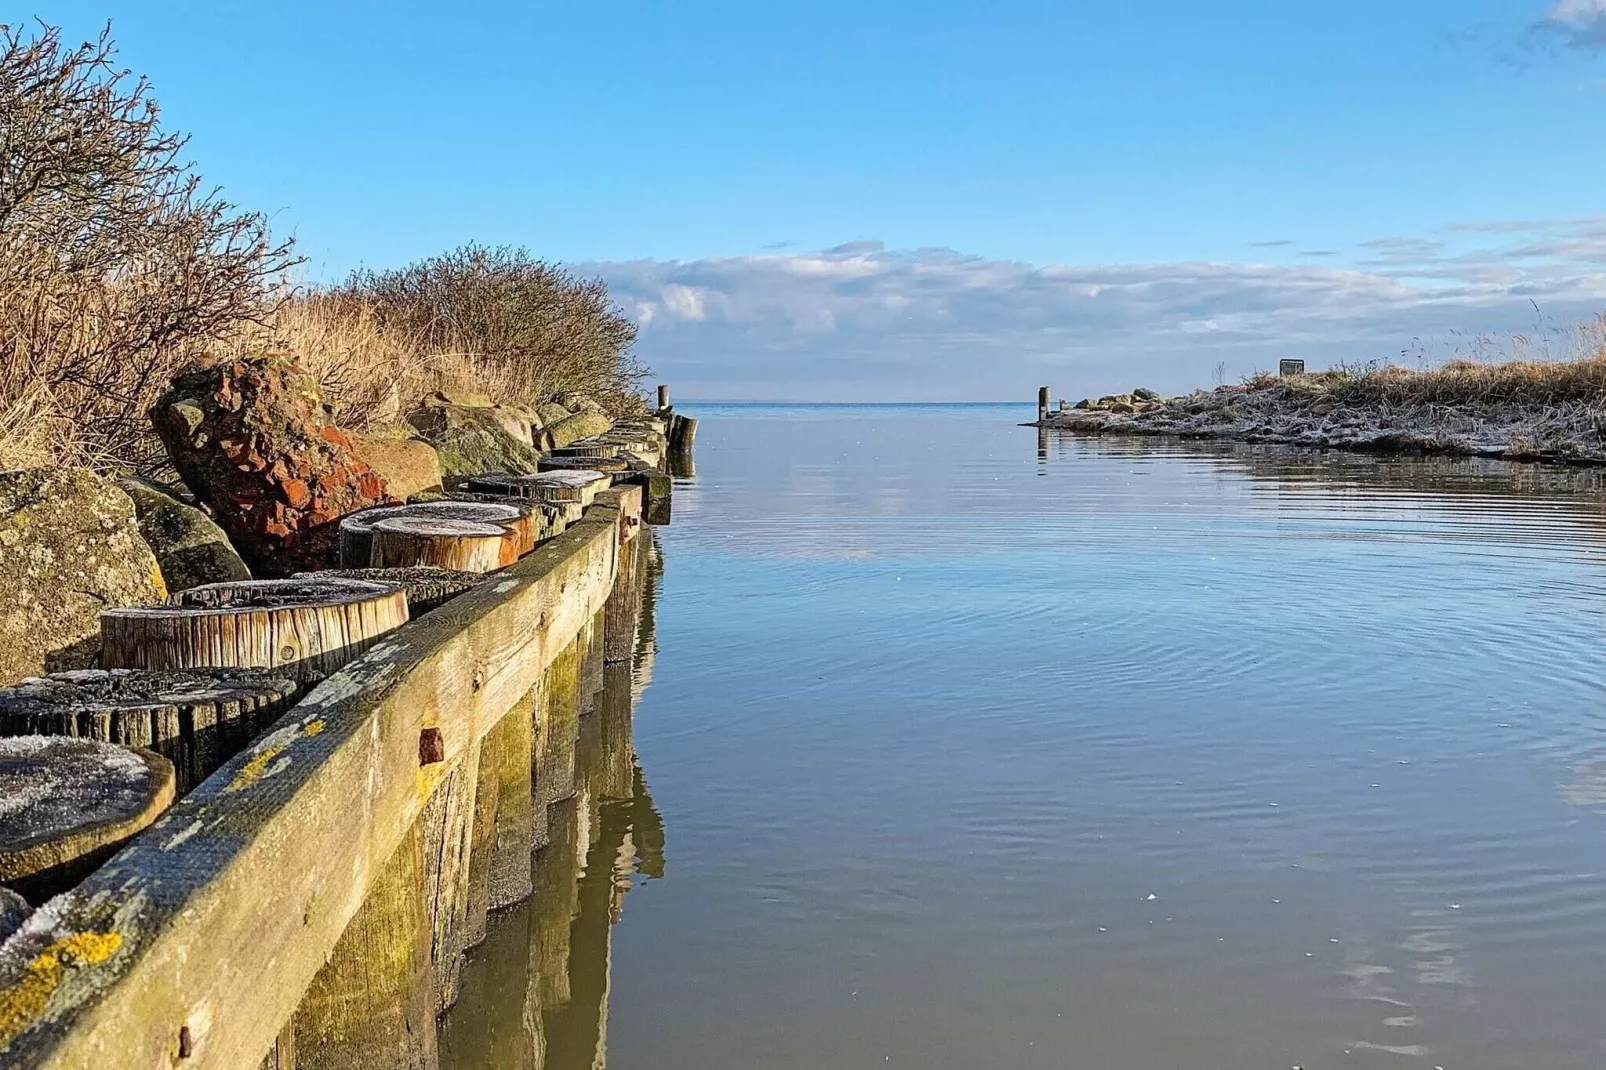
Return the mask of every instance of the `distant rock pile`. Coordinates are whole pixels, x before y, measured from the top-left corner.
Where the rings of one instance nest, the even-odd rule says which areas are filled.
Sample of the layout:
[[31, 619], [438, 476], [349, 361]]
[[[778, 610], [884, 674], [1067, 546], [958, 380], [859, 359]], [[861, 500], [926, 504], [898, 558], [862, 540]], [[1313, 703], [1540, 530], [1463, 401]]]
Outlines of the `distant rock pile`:
[[1321, 376], [1261, 377], [1240, 385], [1229, 385], [1168, 399], [1146, 389], [1082, 401], [1049, 414], [1038, 426], [1090, 435], [1155, 435], [1380, 452], [1428, 453], [1525, 460], [1606, 463], [1606, 412], [1587, 400], [1548, 404], [1521, 404], [1497, 399], [1477, 404], [1379, 404], [1353, 400], [1332, 391]]

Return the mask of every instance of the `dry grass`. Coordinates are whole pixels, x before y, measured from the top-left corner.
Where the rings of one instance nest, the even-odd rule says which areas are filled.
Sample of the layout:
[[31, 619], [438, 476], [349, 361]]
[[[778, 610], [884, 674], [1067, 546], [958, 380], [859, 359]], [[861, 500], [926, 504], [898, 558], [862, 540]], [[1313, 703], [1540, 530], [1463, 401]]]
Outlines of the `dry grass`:
[[425, 395], [438, 390], [480, 393], [496, 398], [511, 398], [511, 385], [502, 371], [469, 353], [430, 350], [425, 339], [415, 333], [384, 324], [370, 303], [338, 294], [304, 293], [281, 308], [271, 328], [273, 347], [295, 354], [320, 381], [327, 399], [336, 406], [340, 424], [359, 431], [394, 420]]
[[1606, 405], [1606, 317], [1581, 324], [1568, 333], [1567, 359], [1549, 359], [1550, 348], [1533, 346], [1524, 336], [1514, 336], [1497, 347], [1482, 339], [1475, 350], [1480, 359], [1458, 356], [1437, 367], [1413, 369], [1379, 362], [1345, 366], [1300, 376], [1280, 377], [1261, 372], [1244, 382], [1249, 390], [1274, 390], [1293, 400], [1313, 400], [1318, 396], [1329, 396], [1343, 404], [1358, 407], [1456, 406], [1483, 409], [1507, 407], [1539, 408], [1579, 404], [1595, 407]]

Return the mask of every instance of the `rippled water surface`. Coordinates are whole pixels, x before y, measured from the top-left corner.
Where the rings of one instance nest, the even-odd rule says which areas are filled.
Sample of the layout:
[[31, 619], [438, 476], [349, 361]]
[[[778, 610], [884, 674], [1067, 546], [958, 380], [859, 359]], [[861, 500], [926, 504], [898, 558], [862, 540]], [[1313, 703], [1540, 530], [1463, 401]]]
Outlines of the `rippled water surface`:
[[[571, 972], [590, 970], [596, 1021], [576, 1046], [548, 1006], [547, 1068], [635, 1068], [1072, 1067], [1178, 1070], [1297, 1067], [1593, 1070], [1606, 1064], [1606, 691], [1606, 495], [1596, 472], [1137, 441], [1038, 438], [1023, 407], [689, 407], [701, 419], [694, 479], [678, 485], [656, 600], [656, 655], [634, 712], [635, 788], [592, 833], [586, 876], [602, 907], [575, 909]], [[496, 988], [495, 955], [523, 956], [519, 926], [500, 919], [467, 982]], [[479, 1054], [457, 1016], [457, 1066], [510, 1065]]]

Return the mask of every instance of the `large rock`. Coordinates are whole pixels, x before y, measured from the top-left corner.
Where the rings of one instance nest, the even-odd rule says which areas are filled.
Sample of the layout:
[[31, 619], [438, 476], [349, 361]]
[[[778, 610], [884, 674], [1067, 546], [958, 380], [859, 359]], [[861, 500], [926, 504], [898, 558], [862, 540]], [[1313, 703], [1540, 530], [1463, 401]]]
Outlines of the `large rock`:
[[357, 455], [347, 434], [336, 426], [315, 380], [288, 357], [267, 356], [226, 362], [178, 377], [150, 411], [154, 423], [180, 475], [198, 498], [210, 505], [254, 575], [275, 578], [331, 566], [338, 557], [338, 521], [343, 515], [390, 501], [382, 477]]
[[442, 469], [436, 448], [416, 434], [412, 428], [399, 425], [379, 425], [362, 434], [350, 436], [357, 454], [384, 479], [388, 495], [403, 500], [418, 492], [441, 487], [442, 483]]
[[436, 449], [442, 477], [469, 476], [497, 472], [528, 474], [538, 471], [540, 452], [532, 446], [529, 423], [522, 424], [523, 435], [516, 434], [518, 419], [503, 407], [458, 404], [443, 400], [438, 394], [407, 414], [407, 423]]
[[601, 412], [580, 411], [550, 425], [544, 429], [553, 449], [569, 445], [580, 439], [602, 434], [612, 428], [614, 422]]
[[438, 392], [425, 398], [407, 417], [407, 422], [421, 432], [436, 435], [455, 429], [474, 428], [497, 428], [526, 445], [534, 445], [532, 437], [532, 422], [539, 426], [540, 421], [521, 406], [496, 404], [483, 395]]
[[158, 561], [168, 590], [172, 592], [212, 583], [252, 579], [250, 571], [230, 542], [225, 532], [203, 511], [185, 503], [166, 490], [144, 479], [134, 478], [122, 481], [120, 485], [133, 502], [140, 533]]
[[84, 469], [26, 469], [0, 472], [0, 684], [50, 671], [87, 667], [93, 663], [99, 648], [99, 614], [102, 609], [162, 601], [167, 593], [157, 559], [141, 537], [130, 497], [116, 486]]

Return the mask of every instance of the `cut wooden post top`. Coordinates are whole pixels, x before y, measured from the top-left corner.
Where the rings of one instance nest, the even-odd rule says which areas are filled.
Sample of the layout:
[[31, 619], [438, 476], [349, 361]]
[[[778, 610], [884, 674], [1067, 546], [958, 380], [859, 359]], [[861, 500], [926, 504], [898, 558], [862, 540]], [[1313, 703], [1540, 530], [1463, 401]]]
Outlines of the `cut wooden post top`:
[[517, 506], [506, 503], [443, 499], [443, 500], [402, 505], [380, 506], [348, 515], [341, 520], [340, 527], [343, 532], [366, 533], [372, 532], [377, 524], [387, 519], [398, 517], [412, 517], [485, 523], [501, 523], [519, 520], [523, 514]]
[[601, 438], [593, 438], [580, 440], [552, 450], [553, 456], [590, 457], [615, 457], [625, 448], [619, 442], [605, 440]]
[[614, 473], [628, 471], [631, 463], [623, 457], [608, 458], [596, 457], [564, 457], [554, 456], [542, 458], [539, 463], [541, 473], [560, 471], [593, 471], [605, 473]]
[[486, 574], [455, 570], [432, 566], [387, 568], [375, 567], [344, 569], [326, 573], [299, 573], [297, 578], [326, 576], [333, 578], [347, 578], [400, 586], [406, 591], [410, 613], [414, 617], [439, 606], [457, 595], [473, 589], [488, 579]]
[[0, 881], [13, 885], [39, 879], [127, 839], [154, 821], [174, 799], [175, 779], [172, 763], [154, 753], [91, 740], [61, 737], [27, 736], [0, 739]]
[[396, 593], [398, 589], [392, 585], [354, 580], [313, 578], [305, 579], [236, 581], [199, 586], [174, 594], [166, 605], [125, 607], [105, 611], [102, 616], [191, 616], [208, 613], [229, 614], [255, 610], [268, 610], [357, 604]]
[[0, 690], [0, 716], [31, 708], [106, 709], [139, 709], [163, 706], [190, 706], [202, 703], [216, 703], [238, 698], [289, 697], [298, 687], [291, 675], [266, 669], [236, 668], [199, 668], [180, 670], [98, 669], [75, 670], [24, 679]]
[[610, 474], [588, 469], [543, 471], [532, 475], [489, 475], [472, 478], [468, 485], [470, 490], [551, 501], [576, 501], [588, 506], [598, 493], [611, 485], [612, 480]]

